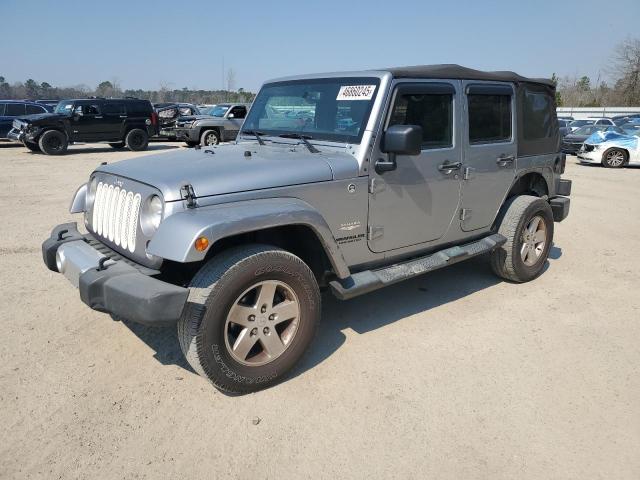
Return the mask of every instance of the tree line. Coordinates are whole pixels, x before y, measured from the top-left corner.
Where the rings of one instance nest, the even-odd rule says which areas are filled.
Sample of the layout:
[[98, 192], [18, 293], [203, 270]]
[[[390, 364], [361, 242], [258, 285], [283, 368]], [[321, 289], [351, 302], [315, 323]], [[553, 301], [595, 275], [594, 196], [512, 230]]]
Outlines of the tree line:
[[[247, 103], [253, 101], [255, 94], [241, 88], [234, 90], [235, 76], [230, 68], [227, 77], [228, 90], [194, 90], [186, 88], [174, 89], [163, 83], [158, 90], [122, 89], [117, 80], [102, 81], [94, 90], [85, 84], [71, 87], [55, 87], [47, 82], [37, 82], [32, 79], [11, 84], [5, 81], [4, 77], [0, 76], [0, 99], [57, 99], [80, 98], [95, 96], [108, 98], [128, 96], [149, 100], [153, 103], [176, 102], [199, 104], [212, 104], [226, 102], [238, 102]], [[608, 80], [598, 77], [595, 81], [587, 76], [567, 76], [560, 78], [553, 74], [552, 78], [557, 86], [556, 98], [558, 106], [575, 107], [626, 106], [640, 107], [640, 39], [627, 39], [615, 48], [605, 69]]]
[[552, 78], [556, 83], [557, 89], [556, 98], [558, 106], [573, 107], [603, 107], [607, 106], [628, 107], [640, 107], [640, 39], [627, 39], [618, 45], [614, 50], [604, 71], [608, 74], [608, 81], [599, 76], [595, 79], [585, 76], [567, 76], [559, 78], [554, 74]]
[[248, 103], [254, 100], [255, 94], [240, 88], [236, 90], [193, 90], [186, 87], [179, 89], [173, 89], [164, 84], [157, 90], [131, 89], [122, 89], [117, 80], [109, 80], [101, 82], [93, 89], [86, 85], [80, 85], [68, 87], [56, 87], [47, 82], [38, 82], [33, 79], [29, 79], [24, 82], [8, 83], [4, 77], [0, 75], [0, 99], [46, 99], [57, 100], [75, 98], [86, 98], [92, 96], [110, 98], [132, 97], [149, 100], [153, 103], [178, 102], [197, 104], [214, 104], [228, 102]]

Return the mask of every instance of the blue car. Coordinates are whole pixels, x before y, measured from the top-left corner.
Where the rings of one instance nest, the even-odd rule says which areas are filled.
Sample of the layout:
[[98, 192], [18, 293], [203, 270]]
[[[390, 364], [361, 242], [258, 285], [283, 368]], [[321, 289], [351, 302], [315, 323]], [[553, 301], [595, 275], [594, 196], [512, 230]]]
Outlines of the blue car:
[[14, 118], [27, 115], [35, 114], [48, 113], [51, 111], [48, 105], [36, 103], [31, 101], [9, 100], [0, 100], [0, 139], [7, 138], [7, 134], [12, 128], [12, 123]]

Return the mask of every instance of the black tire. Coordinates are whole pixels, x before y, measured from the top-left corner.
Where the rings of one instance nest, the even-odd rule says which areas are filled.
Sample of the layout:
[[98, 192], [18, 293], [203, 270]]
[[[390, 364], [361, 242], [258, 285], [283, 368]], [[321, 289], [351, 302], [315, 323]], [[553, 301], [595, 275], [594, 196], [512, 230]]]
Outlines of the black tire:
[[39, 146], [38, 143], [33, 142], [23, 141], [23, 145], [28, 149], [33, 152], [39, 152], [41, 151]]
[[43, 153], [50, 155], [60, 155], [66, 152], [68, 145], [67, 137], [61, 132], [57, 130], [47, 130], [39, 138], [38, 146]]
[[205, 146], [214, 146], [220, 144], [220, 134], [215, 130], [206, 130], [201, 134], [200, 141], [200, 145], [204, 147]]
[[[296, 365], [307, 349], [316, 333], [320, 317], [320, 293], [315, 277], [307, 265], [299, 258], [284, 250], [269, 245], [246, 245], [228, 250], [214, 257], [202, 267], [191, 281], [188, 303], [178, 323], [178, 336], [181, 348], [187, 360], [196, 372], [208, 379], [218, 388], [223, 391], [235, 393], [247, 393], [266, 388], [280, 381]], [[227, 316], [242, 294], [258, 282], [282, 282], [294, 292], [299, 306], [299, 313], [296, 329], [284, 351], [264, 365], [247, 365], [236, 360], [228, 347], [229, 334]], [[266, 325], [274, 325], [272, 333], [276, 331], [275, 324], [268, 324], [266, 319], [263, 315], [254, 316], [255, 325], [261, 330]], [[259, 350], [264, 348], [260, 337], [253, 347]]]
[[189, 147], [194, 147], [200, 143], [197, 141], [185, 141], [186, 145]]
[[[498, 232], [507, 238], [506, 243], [491, 253], [491, 265], [495, 274], [504, 279], [520, 283], [532, 280], [542, 273], [553, 240], [554, 224], [552, 211], [548, 202], [540, 198], [533, 196], [524, 195], [512, 198], [505, 206], [499, 226]], [[523, 258], [526, 253], [527, 245], [524, 244], [532, 241], [532, 235], [529, 231], [525, 232], [525, 228], [533, 222], [535, 218], [539, 218], [544, 224], [544, 246], [540, 245], [540, 249], [529, 249], [533, 256], [527, 258], [527, 261], [534, 264], [527, 264]]]
[[602, 165], [607, 168], [621, 168], [627, 164], [628, 158], [628, 153], [626, 150], [614, 147], [606, 150], [602, 156]]
[[129, 131], [125, 138], [125, 143], [128, 149], [132, 151], [141, 151], [146, 149], [148, 145], [149, 138], [147, 132], [141, 129], [136, 128]]
[[115, 149], [121, 149], [125, 147], [125, 142], [113, 142], [108, 144]]

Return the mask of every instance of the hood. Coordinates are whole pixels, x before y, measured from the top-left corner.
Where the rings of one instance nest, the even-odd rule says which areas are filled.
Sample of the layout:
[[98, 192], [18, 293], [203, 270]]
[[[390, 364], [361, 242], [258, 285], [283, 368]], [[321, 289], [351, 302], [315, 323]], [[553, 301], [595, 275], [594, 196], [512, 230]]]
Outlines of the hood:
[[584, 142], [588, 137], [588, 135], [584, 135], [568, 134], [570, 135], [567, 135], [562, 139], [566, 142]]
[[222, 120], [224, 118], [220, 117], [216, 117], [209, 115], [190, 115], [186, 116], [180, 116], [179, 119], [181, 121], [190, 121], [206, 119], [218, 119]]
[[69, 116], [63, 114], [49, 113], [41, 113], [22, 116], [18, 118], [26, 123], [36, 124], [41, 123], [49, 123], [53, 120], [58, 120]]
[[628, 135], [610, 131], [604, 132], [599, 131], [594, 133], [584, 141], [590, 145], [595, 145], [607, 143], [611, 146], [615, 146], [633, 150], [638, 148], [640, 137], [633, 135]]
[[[302, 145], [283, 144], [259, 146], [255, 144], [243, 143], [196, 149], [181, 149], [174, 152], [146, 156], [102, 166], [96, 170], [138, 181], [158, 188], [162, 193], [165, 201], [181, 200], [180, 188], [186, 184], [192, 184], [196, 197], [200, 197], [334, 180], [354, 177], [358, 175], [359, 169], [358, 163], [354, 157], [346, 153], [330, 151], [319, 153], [311, 153]], [[244, 156], [247, 151], [251, 152], [251, 156]]]

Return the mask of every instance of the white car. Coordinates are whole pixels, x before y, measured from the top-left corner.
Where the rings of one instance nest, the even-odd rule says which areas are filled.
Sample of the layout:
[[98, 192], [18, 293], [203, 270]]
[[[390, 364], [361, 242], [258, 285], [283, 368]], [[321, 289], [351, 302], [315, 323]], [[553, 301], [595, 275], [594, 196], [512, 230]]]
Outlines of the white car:
[[640, 133], [636, 135], [628, 134], [622, 134], [611, 131], [597, 131], [590, 136], [584, 143], [577, 155], [578, 159], [581, 163], [600, 164], [609, 168], [619, 168], [628, 165], [640, 165]]

